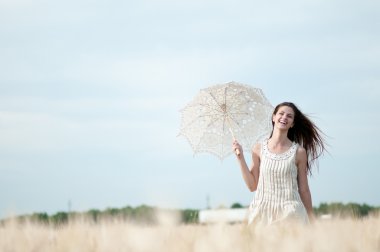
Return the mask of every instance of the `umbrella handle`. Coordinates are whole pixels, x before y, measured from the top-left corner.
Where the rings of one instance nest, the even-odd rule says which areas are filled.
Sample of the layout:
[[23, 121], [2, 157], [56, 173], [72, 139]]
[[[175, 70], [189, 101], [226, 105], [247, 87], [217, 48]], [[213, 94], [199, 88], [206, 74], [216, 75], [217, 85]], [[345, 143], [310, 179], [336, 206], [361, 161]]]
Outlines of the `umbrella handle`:
[[[234, 141], [236, 140], [236, 139], [232, 130], [230, 126], [229, 130], [231, 134]], [[236, 155], [239, 156], [240, 156], [240, 150], [236, 148], [235, 151]], [[230, 125], [231, 127], [231, 124]]]

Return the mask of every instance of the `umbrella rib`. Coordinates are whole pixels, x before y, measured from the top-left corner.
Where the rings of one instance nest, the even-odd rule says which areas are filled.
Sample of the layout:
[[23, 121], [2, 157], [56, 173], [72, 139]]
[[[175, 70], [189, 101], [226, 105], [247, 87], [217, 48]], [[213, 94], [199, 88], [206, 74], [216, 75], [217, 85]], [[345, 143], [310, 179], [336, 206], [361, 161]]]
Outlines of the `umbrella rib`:
[[[225, 115], [223, 119], [223, 133], [224, 135], [224, 131], [225, 125], [226, 115], [228, 116], [226, 112], [227, 111], [223, 111], [222, 107], [218, 102], [214, 96], [209, 92], [203, 91], [206, 92], [212, 98], [217, 105], [216, 109], [208, 104], [200, 104], [201, 106], [205, 106], [209, 108], [211, 110], [215, 111], [219, 113], [221, 112]], [[202, 141], [203, 136], [204, 138], [205, 133], [204, 131], [201, 137], [197, 146], [197, 149]], [[216, 120], [212, 121], [208, 124], [206, 128], [207, 128], [217, 121], [219, 119], [217, 118]], [[224, 148], [223, 144], [221, 144], [222, 148], [222, 156], [224, 151], [223, 146]], [[226, 96], [224, 96], [224, 99], [226, 99]], [[222, 141], [223, 141], [223, 136], [222, 139], [221, 137]]]
[[227, 94], [227, 88], [225, 88], [224, 91], [224, 103], [227, 109], [227, 102], [226, 98]]
[[243, 137], [246, 141], [248, 143], [249, 143], [249, 139], [244, 132], [242, 128], [239, 124], [233, 117], [229, 116], [229, 117], [241, 131], [241, 133]]
[[[261, 100], [265, 102], [265, 104], [268, 104], [267, 100], [261, 90], [262, 89], [253, 89], [257, 95], [261, 98]], [[237, 96], [245, 92], [245, 90], [240, 90], [240, 91], [234, 94], [231, 98], [232, 99], [233, 99]], [[250, 102], [250, 100], [249, 100], [244, 103], [239, 104], [238, 107], [242, 107], [241, 106]]]
[[[211, 108], [209, 109], [220, 113], [221, 112], [225, 115], [226, 115], [225, 110], [224, 112], [221, 106], [216, 99], [211, 93], [204, 90], [202, 91], [206, 92], [209, 96], [211, 96], [214, 101], [217, 104], [217, 108], [221, 110], [214, 109], [216, 108], [210, 106], [207, 104], [201, 104], [199, 105], [205, 106], [209, 108]], [[204, 138], [205, 133], [205, 131], [200, 138], [199, 142], [197, 146], [198, 148], [200, 144], [202, 141], [203, 136]], [[206, 128], [208, 127], [217, 121], [218, 117], [217, 119], [209, 123]], [[223, 123], [225, 120], [224, 118]], [[223, 147], [223, 144], [222, 145]]]
[[208, 104], [199, 104], [206, 107], [213, 111], [220, 112], [218, 113], [222, 112], [223, 114], [223, 111], [221, 109], [219, 103], [218, 106], [220, 107], [216, 107], [221, 110], [218, 110]]
[[204, 91], [206, 92], [206, 93], [210, 95], [218, 106], [218, 108], [222, 111], [220, 112], [224, 112], [221, 105], [220, 105], [212, 93]]
[[230, 113], [232, 112], [227, 112], [228, 115], [248, 115], [251, 113], [243, 112], [234, 112]]
[[[237, 121], [235, 120], [234, 119], [232, 115], [249, 115], [249, 113], [243, 112], [234, 112], [228, 111], [228, 113], [226, 109], [226, 116], [234, 122], [242, 132], [242, 129]], [[232, 95], [232, 98], [231, 96], [230, 100], [234, 100], [237, 96], [242, 94], [243, 92], [244, 94], [244, 90], [240, 90], [240, 91]], [[227, 102], [226, 98], [227, 94], [227, 87], [225, 90], [225, 94], [224, 98], [226, 106], [227, 108]], [[244, 104], [246, 104], [250, 101], [246, 101], [245, 103], [238, 104], [238, 107], [240, 107]], [[232, 127], [231, 123], [229, 121], [229, 127]], [[248, 138], [246, 137], [245, 137], [246, 139]], [[233, 135], [232, 137], [234, 137]], [[232, 132], [232, 129], [231, 130]]]
[[[223, 134], [221, 138], [221, 152], [223, 156], [224, 154], [224, 146], [223, 142], [224, 140], [224, 136], [226, 120], [226, 118], [228, 117], [224, 116], [223, 121], [223, 126], [222, 130]], [[224, 103], [226, 107], [225, 111], [223, 112], [227, 113], [227, 98], [226, 100], [227, 96], [227, 87], [225, 87], [224, 90]], [[227, 114], [225, 115], [229, 116]]]
[[209, 108], [213, 110], [214, 110], [216, 109], [212, 109], [214, 108], [209, 105], [210, 104], [204, 103], [198, 103], [196, 104], [189, 104], [188, 107], [189, 107], [204, 106]]
[[[234, 121], [235, 123], [239, 128], [242, 131], [240, 126], [227, 111], [227, 109], [223, 111], [222, 107], [221, 106], [216, 99], [211, 93], [207, 92], [205, 93], [207, 93], [212, 97], [215, 102], [224, 113], [225, 117], [223, 121], [224, 123], [227, 116], [228, 117]], [[239, 92], [233, 95], [233, 97], [234, 97], [244, 92], [242, 91]], [[224, 94], [225, 94], [224, 98], [226, 104], [226, 88]], [[247, 140], [249, 139], [243, 133], [244, 138]], [[223, 143], [222, 145], [222, 152], [223, 150]], [[244, 103], [245, 104], [248, 102]], [[224, 134], [224, 131], [223, 132]], [[223, 142], [223, 139], [222, 140]]]
[[201, 106], [209, 108], [212, 112], [213, 111], [220, 113], [224, 113], [223, 112], [221, 109], [219, 103], [217, 108], [221, 110], [218, 110], [208, 104], [203, 103], [199, 103], [199, 104], [190, 105], [187, 107], [192, 107]]
[[[243, 105], [244, 105], [250, 102], [250, 100], [246, 100], [248, 101], [242, 102], [238, 104], [237, 105], [236, 109], [239, 111], [238, 109]], [[241, 91], [240, 93], [234, 94], [236, 95], [242, 93]]]
[[[224, 114], [225, 115], [223, 119], [223, 135], [221, 139], [222, 143], [221, 145], [222, 151], [222, 156], [224, 152], [224, 148], [223, 141], [224, 133], [225, 123], [226, 117], [230, 117], [227, 111], [227, 109], [223, 110], [222, 106], [220, 105], [214, 96], [214, 95], [208, 92], [207, 92], [213, 99], [218, 106], [222, 111]], [[225, 88], [224, 91], [224, 102], [225, 106], [227, 105], [226, 102], [227, 102], [226, 100], [226, 96], [227, 88]]]
[[225, 125], [226, 117], [223, 118], [223, 123], [222, 128], [223, 136], [221, 138], [221, 152], [223, 156], [224, 153], [224, 145], [223, 143], [224, 139]]
[[[198, 144], [197, 144], [195, 149], [198, 149], [202, 141], [202, 139], [205, 135], [206, 131], [203, 131], [201, 136], [200, 136]], [[217, 122], [215, 121], [219, 121], [218, 120], [214, 120], [212, 121], [208, 124], [206, 128], [207, 128], [213, 124]]]
[[[230, 118], [231, 116], [229, 115], [239, 115], [237, 114], [245, 115], [249, 115], [249, 113], [243, 112], [232, 112], [231, 114], [230, 110], [228, 113], [226, 109], [226, 113]], [[229, 100], [235, 99], [234, 98], [242, 93], [244, 93], [244, 91], [242, 90], [234, 94], [233, 95]], [[226, 107], [228, 107], [227, 104], [227, 98], [226, 100], [227, 92], [227, 87], [225, 90], [225, 94], [224, 101], [226, 105]], [[247, 102], [238, 104], [238, 107], [240, 107], [245, 104], [249, 103], [251, 101], [245, 101]]]
[[200, 115], [195, 118], [190, 122], [186, 124], [186, 125], [181, 128], [181, 130], [183, 130], [190, 126], [195, 122], [199, 120], [199, 118], [212, 116], [216, 116], [216, 118], [218, 118], [218, 114], [202, 114], [204, 115]]
[[231, 98], [235, 98], [238, 94], [239, 95], [244, 92], [244, 90], [240, 90], [240, 91], [234, 94], [233, 95]]

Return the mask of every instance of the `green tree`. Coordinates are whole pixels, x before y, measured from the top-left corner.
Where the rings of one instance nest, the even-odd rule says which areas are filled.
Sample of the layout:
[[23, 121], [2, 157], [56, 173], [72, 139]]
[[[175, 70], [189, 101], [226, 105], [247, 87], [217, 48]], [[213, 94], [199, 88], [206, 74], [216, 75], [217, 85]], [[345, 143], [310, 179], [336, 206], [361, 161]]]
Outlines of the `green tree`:
[[33, 213], [30, 217], [31, 221], [36, 222], [42, 224], [48, 224], [49, 222], [49, 218], [48, 214], [44, 212], [45, 213]]
[[372, 207], [366, 204], [362, 204], [360, 207], [359, 211], [361, 216], [366, 216], [371, 212], [377, 211], [376, 210], [376, 208], [374, 207]]
[[89, 219], [95, 222], [98, 222], [99, 220], [100, 214], [101, 216], [101, 211], [100, 211], [96, 209], [90, 209], [86, 214]]
[[117, 208], [108, 208], [104, 211], [104, 215], [108, 216], [113, 217], [119, 216], [120, 212], [121, 211]]
[[186, 209], [181, 211], [182, 218], [182, 222], [187, 223], [197, 223], [198, 221], [199, 214], [199, 210], [190, 209]]
[[379, 211], [379, 209], [368, 205], [366, 204], [349, 203], [345, 204], [338, 202], [334, 202], [330, 203], [322, 203], [317, 207], [314, 208], [315, 212], [318, 215], [329, 214], [336, 216], [349, 217], [363, 217], [367, 216], [372, 213], [375, 213]]
[[235, 209], [236, 208], [244, 208], [242, 207], [244, 206], [239, 203], [235, 203], [231, 205], [231, 208]]
[[59, 212], [55, 214], [50, 217], [49, 220], [52, 224], [56, 225], [60, 225], [65, 224], [68, 222], [68, 214], [65, 212]]
[[152, 207], [146, 205], [143, 205], [136, 207], [133, 212], [133, 218], [136, 222], [144, 224], [152, 224], [156, 222], [155, 213], [155, 209]]

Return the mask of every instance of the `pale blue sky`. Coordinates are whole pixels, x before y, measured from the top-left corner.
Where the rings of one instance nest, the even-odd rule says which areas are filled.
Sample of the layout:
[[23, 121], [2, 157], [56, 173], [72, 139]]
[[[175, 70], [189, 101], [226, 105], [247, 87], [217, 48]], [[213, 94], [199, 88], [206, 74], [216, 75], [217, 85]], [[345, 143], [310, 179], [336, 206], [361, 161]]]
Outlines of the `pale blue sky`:
[[335, 201], [364, 203], [380, 205], [379, 187], [380, 169], [378, 160], [380, 135], [378, 130], [380, 102], [380, 2], [375, 0], [355, 1], [331, 0], [310, 1], [192, 0], [91, 1], [0, 0], [0, 217], [11, 213], [54, 212], [67, 210], [68, 201], [72, 202], [72, 209], [78, 211], [145, 204], [163, 207], [204, 208], [209, 195], [211, 207], [229, 206], [236, 201], [248, 206], [253, 196], [245, 187], [236, 161], [232, 155], [222, 163], [213, 156], [205, 154], [194, 157], [190, 147], [184, 138], [177, 138], [180, 122], [180, 109], [195, 96], [199, 89], [233, 80], [261, 88], [273, 105], [283, 101], [294, 101], [303, 112], [307, 113], [328, 136], [330, 154], [320, 159], [320, 168], [310, 180], [314, 204]]

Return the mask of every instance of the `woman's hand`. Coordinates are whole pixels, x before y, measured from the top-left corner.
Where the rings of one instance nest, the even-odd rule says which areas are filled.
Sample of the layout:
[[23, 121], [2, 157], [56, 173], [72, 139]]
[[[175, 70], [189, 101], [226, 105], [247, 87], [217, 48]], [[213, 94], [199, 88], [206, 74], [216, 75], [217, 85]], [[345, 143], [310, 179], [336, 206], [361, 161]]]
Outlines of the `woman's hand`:
[[232, 146], [234, 152], [239, 158], [242, 155], [243, 151], [242, 147], [238, 142], [237, 140], [234, 140]]

